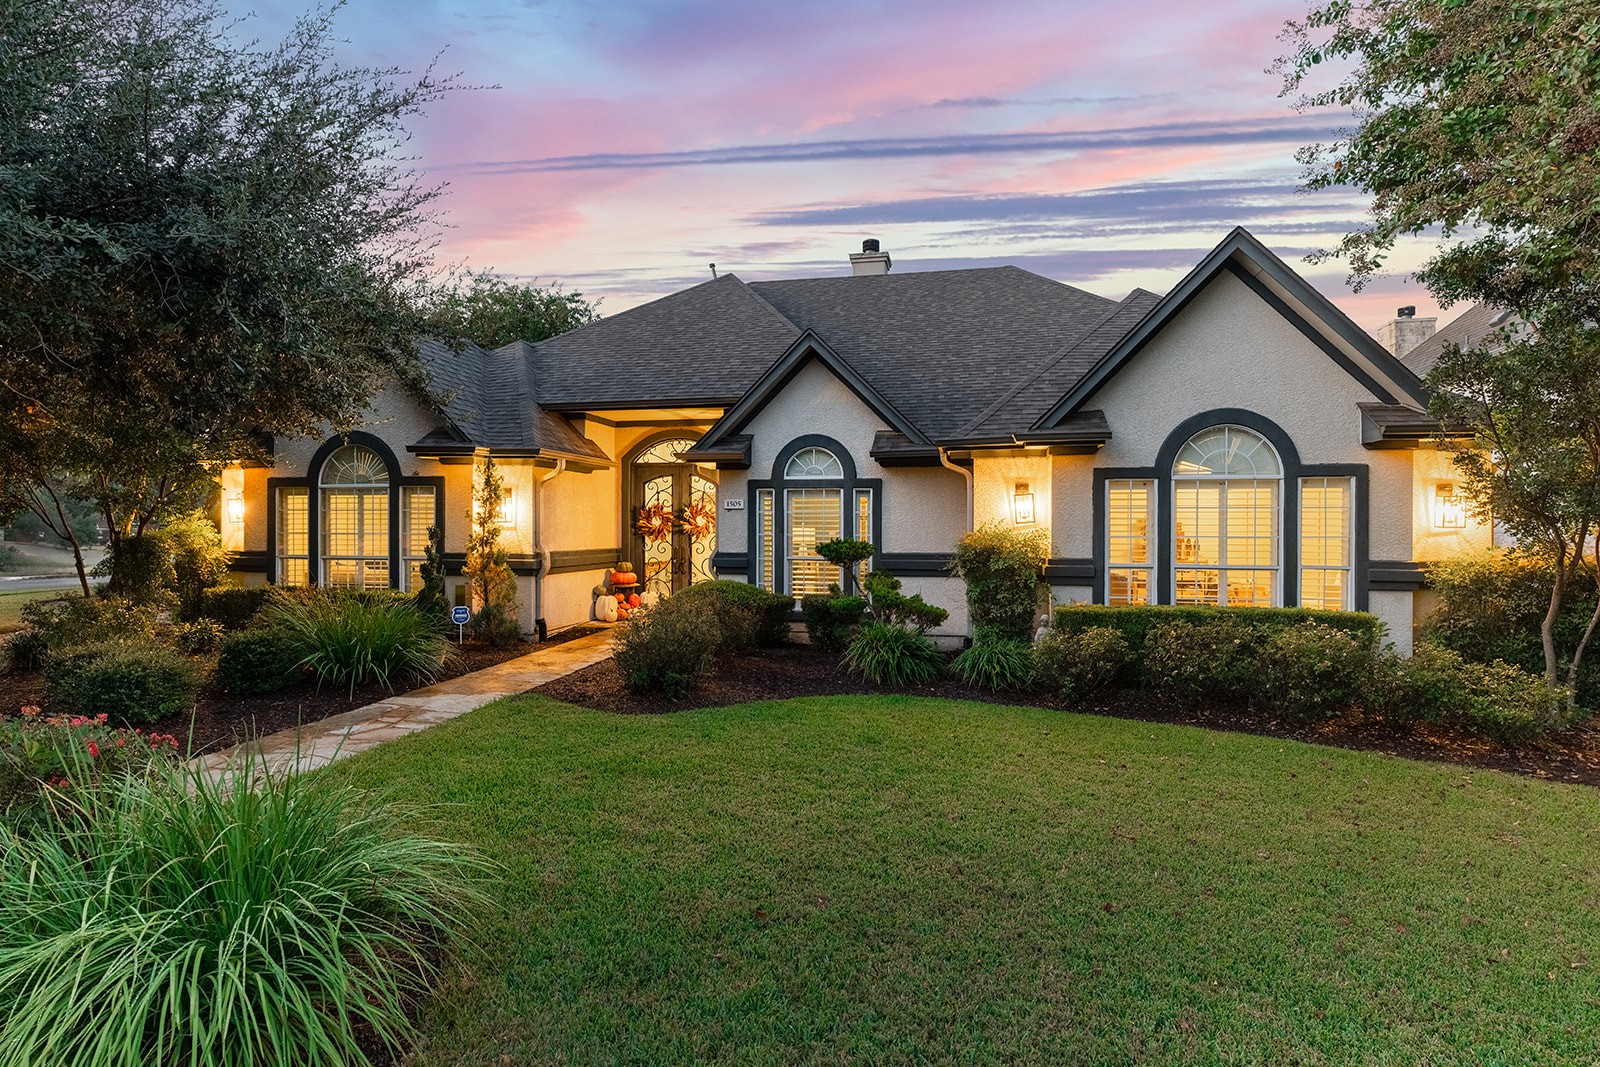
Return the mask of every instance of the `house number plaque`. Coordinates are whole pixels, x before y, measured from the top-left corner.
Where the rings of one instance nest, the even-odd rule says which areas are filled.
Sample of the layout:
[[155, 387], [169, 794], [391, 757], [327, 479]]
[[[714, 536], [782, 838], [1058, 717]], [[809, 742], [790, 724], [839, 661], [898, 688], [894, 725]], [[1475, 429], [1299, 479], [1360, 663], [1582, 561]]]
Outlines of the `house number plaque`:
[[724, 510], [734, 511], [735, 510], [744, 510], [745, 505], [743, 498], [726, 498], [723, 502]]

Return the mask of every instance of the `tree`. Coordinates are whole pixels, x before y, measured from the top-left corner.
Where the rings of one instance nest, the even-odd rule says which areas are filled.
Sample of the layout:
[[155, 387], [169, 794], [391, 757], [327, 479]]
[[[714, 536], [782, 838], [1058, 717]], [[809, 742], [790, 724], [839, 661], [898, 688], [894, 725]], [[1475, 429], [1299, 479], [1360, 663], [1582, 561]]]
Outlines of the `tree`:
[[490, 456], [485, 461], [475, 482], [473, 504], [469, 518], [470, 528], [462, 574], [467, 580], [474, 614], [470, 627], [474, 634], [497, 646], [508, 644], [520, 635], [516, 578], [509, 565], [507, 553], [501, 543], [500, 511], [504, 497], [504, 482]]
[[[1302, 112], [1333, 108], [1352, 114], [1357, 124], [1330, 142], [1307, 146], [1299, 152], [1309, 188], [1353, 187], [1372, 195], [1372, 221], [1320, 256], [1347, 256], [1356, 286], [1380, 270], [1397, 238], [1440, 229], [1443, 245], [1415, 275], [1444, 303], [1469, 298], [1512, 309], [1538, 325], [1553, 308], [1580, 320], [1600, 320], [1600, 58], [1600, 9], [1590, 0], [1366, 0], [1329, 0], [1286, 26], [1283, 36], [1291, 51], [1274, 65]], [[1335, 70], [1345, 72], [1332, 87], [1310, 88], [1315, 75]]]
[[594, 321], [598, 316], [595, 306], [583, 298], [582, 293], [564, 291], [558, 283], [545, 287], [511, 281], [486, 271], [455, 276], [432, 291], [427, 298], [427, 311], [432, 332], [443, 338], [464, 338], [484, 348], [496, 348], [518, 340], [537, 342]]
[[1491, 517], [1515, 537], [1521, 548], [1549, 563], [1553, 574], [1548, 606], [1540, 628], [1547, 684], [1564, 687], [1575, 701], [1580, 666], [1600, 619], [1600, 601], [1574, 648], [1558, 647], [1555, 634], [1558, 618], [1575, 581], [1589, 580], [1600, 590], [1600, 436], [1600, 339], [1593, 330], [1571, 328], [1536, 332], [1505, 329], [1492, 343], [1465, 350], [1450, 345], [1427, 380], [1434, 389], [1433, 413], [1471, 434], [1446, 440], [1466, 492], [1484, 518]]
[[282, 42], [266, 46], [239, 39], [235, 22], [210, 0], [0, 0], [0, 508], [28, 509], [49, 525], [58, 522], [56, 500], [73, 496], [95, 501], [113, 550], [194, 506], [222, 461], [259, 455], [265, 434], [293, 436], [356, 423], [376, 385], [393, 380], [423, 390], [413, 339], [424, 325], [419, 302], [431, 253], [435, 188], [423, 187], [403, 154], [406, 121], [450, 87], [430, 72], [406, 81], [398, 71], [342, 67], [334, 62], [330, 12], [304, 16]]

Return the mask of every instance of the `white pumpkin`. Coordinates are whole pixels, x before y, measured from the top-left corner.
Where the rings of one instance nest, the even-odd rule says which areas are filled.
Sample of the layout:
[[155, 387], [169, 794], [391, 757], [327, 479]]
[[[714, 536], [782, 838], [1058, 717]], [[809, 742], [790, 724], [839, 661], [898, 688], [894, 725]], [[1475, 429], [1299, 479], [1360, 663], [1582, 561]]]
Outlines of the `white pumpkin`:
[[616, 622], [618, 617], [616, 599], [608, 594], [596, 597], [594, 614], [597, 621], [606, 622]]

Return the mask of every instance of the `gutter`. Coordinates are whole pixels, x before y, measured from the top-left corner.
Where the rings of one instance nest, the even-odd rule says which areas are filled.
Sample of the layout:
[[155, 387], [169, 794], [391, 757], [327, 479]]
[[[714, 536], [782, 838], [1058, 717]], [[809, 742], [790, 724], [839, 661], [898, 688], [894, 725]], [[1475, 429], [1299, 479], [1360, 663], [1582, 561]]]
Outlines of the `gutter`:
[[965, 526], [966, 532], [974, 531], [975, 509], [975, 490], [974, 473], [971, 469], [962, 467], [952, 462], [949, 457], [947, 448], [939, 447], [937, 451], [938, 460], [942, 466], [961, 475], [965, 481], [966, 485], [965, 501], [966, 505]]
[[547, 474], [534, 480], [533, 507], [533, 552], [540, 562], [534, 578], [534, 617], [537, 639], [541, 641], [545, 639], [548, 629], [543, 610], [543, 583], [551, 565], [551, 553], [542, 541], [542, 487], [567, 469], [567, 458], [556, 459], [555, 468]]

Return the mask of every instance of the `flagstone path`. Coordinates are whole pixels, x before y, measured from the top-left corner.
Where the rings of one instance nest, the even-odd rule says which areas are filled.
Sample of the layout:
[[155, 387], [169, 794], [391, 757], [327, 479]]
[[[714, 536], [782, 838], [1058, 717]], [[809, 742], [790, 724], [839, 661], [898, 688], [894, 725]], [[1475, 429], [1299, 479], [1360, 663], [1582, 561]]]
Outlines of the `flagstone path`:
[[525, 692], [605, 659], [613, 653], [610, 629], [535, 651], [527, 655], [299, 727], [273, 734], [200, 759], [197, 765], [214, 776], [245, 766], [274, 773], [311, 770], [454, 718], [501, 697]]

